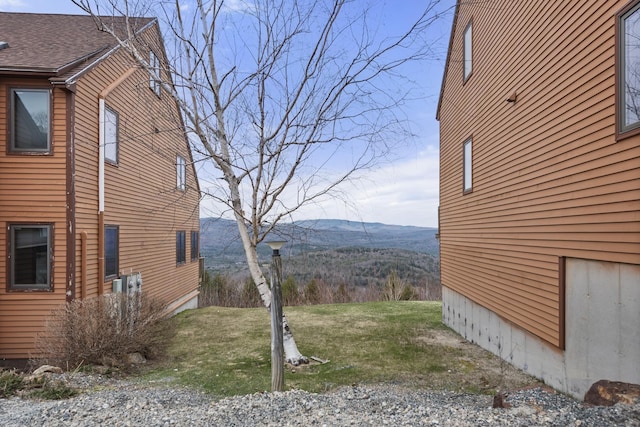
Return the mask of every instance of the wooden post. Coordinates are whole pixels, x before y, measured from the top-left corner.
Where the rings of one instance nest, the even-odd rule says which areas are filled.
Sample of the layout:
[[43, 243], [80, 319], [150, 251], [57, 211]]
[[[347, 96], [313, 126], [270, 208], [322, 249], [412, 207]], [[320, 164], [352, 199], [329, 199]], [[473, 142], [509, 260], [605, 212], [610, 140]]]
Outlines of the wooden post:
[[284, 242], [273, 242], [274, 245], [270, 244], [273, 250], [271, 268], [271, 350], [272, 382], [272, 391], [284, 391], [284, 350], [283, 346], [282, 305], [282, 291], [281, 287], [282, 269], [281, 256], [280, 258], [279, 249]]

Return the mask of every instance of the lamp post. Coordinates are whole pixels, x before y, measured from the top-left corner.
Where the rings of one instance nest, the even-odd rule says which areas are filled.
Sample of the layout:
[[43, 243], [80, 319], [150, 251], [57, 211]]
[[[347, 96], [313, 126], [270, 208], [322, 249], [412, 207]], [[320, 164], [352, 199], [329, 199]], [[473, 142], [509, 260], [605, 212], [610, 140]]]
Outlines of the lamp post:
[[284, 241], [272, 241], [267, 243], [272, 250], [271, 273], [271, 355], [272, 377], [272, 391], [284, 391], [284, 357], [283, 340], [282, 317], [282, 291], [281, 287], [282, 273], [282, 265], [279, 250], [286, 242]]

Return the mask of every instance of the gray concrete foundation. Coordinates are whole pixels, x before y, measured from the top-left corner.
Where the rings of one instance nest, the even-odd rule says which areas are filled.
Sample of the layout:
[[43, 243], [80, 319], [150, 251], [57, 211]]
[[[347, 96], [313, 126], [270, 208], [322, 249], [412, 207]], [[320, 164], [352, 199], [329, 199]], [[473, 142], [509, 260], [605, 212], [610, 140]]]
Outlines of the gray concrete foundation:
[[601, 379], [634, 383], [640, 383], [640, 265], [636, 265], [567, 258], [566, 266], [565, 351], [560, 349], [527, 332], [467, 298], [443, 285], [443, 322], [471, 342], [475, 343], [560, 391], [582, 399], [591, 384]]

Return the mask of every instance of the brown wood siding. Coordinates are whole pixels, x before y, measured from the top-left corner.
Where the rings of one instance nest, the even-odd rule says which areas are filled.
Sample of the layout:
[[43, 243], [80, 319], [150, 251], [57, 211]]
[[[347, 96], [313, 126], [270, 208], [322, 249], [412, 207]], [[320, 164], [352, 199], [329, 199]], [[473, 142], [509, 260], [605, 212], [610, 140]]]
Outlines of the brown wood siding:
[[[556, 346], [561, 346], [561, 334], [558, 258], [562, 256], [640, 264], [640, 136], [615, 141], [615, 15], [628, 1], [599, 0], [587, 3], [575, 0], [559, 2], [537, 0], [523, 3], [500, 0], [491, 2], [461, 2], [453, 36], [440, 107], [440, 231], [442, 283]], [[469, 19], [473, 19], [473, 74], [463, 85], [462, 62], [462, 33]], [[469, 136], [473, 136], [473, 192], [462, 193], [462, 144]], [[505, 102], [515, 91], [518, 97], [515, 103]]]
[[[175, 105], [164, 92], [159, 99], [149, 87], [149, 73], [139, 69], [111, 90], [105, 98], [106, 105], [119, 114], [119, 142], [118, 165], [105, 164], [105, 203], [104, 224], [119, 225], [119, 268], [122, 273], [142, 272], [143, 290], [168, 302], [173, 302], [198, 288], [198, 261], [191, 262], [188, 250], [190, 246], [190, 231], [199, 231], [198, 190], [193, 167], [189, 164], [187, 168], [187, 192], [176, 191], [176, 155], [182, 155], [189, 163], [191, 158], [183, 133], [178, 130], [179, 117]], [[87, 275], [87, 294], [96, 295], [100, 280], [96, 259], [99, 251], [97, 240], [98, 208], [98, 95], [115, 82], [117, 78], [132, 67], [138, 68], [123, 51], [118, 52], [78, 81], [76, 97], [77, 114], [76, 165], [83, 164], [83, 171], [78, 167], [76, 184], [77, 198], [76, 205], [78, 232], [87, 231], [87, 249], [89, 265]], [[177, 230], [185, 230], [187, 238], [187, 263], [176, 266], [176, 234]], [[111, 291], [111, 280], [104, 283], [106, 293]], [[80, 253], [77, 253], [77, 268], [80, 269]]]
[[[175, 129], [180, 128], [176, 107], [164, 93], [160, 99], [150, 91], [148, 74], [134, 65], [124, 52], [119, 51], [79, 78], [74, 87], [73, 99], [65, 89], [53, 88], [52, 155], [7, 155], [8, 117], [8, 88], [35, 85], [52, 87], [47, 80], [0, 78], [0, 282], [0, 358], [26, 358], [33, 355], [36, 335], [43, 331], [45, 316], [65, 301], [66, 278], [75, 278], [75, 296], [83, 298], [96, 296], [103, 279], [99, 271], [99, 214], [98, 210], [99, 130], [99, 95], [129, 69], [136, 68], [135, 73], [110, 92], [105, 101], [120, 114], [120, 149], [118, 166], [105, 165], [105, 223], [119, 225], [120, 235], [119, 267], [122, 272], [142, 272], [144, 291], [172, 303], [197, 290], [199, 270], [197, 261], [190, 262], [190, 232], [199, 230], [198, 189], [193, 164], [187, 167], [187, 192], [177, 192], [175, 162], [177, 153], [190, 162], [191, 157], [183, 134]], [[51, 223], [54, 227], [53, 291], [7, 292], [7, 224], [24, 222]], [[75, 204], [75, 230], [68, 233], [75, 239], [75, 260], [67, 259], [67, 220], [74, 220], [74, 214], [67, 211], [67, 174], [71, 172], [67, 157], [67, 141], [72, 137], [75, 169], [72, 184], [76, 192], [68, 199]], [[175, 233], [183, 229], [187, 237], [187, 263], [176, 266]], [[155, 45], [161, 53], [158, 33], [154, 26], [146, 37], [150, 40], [156, 37]], [[67, 115], [67, 102], [73, 100], [75, 109], [72, 120]], [[106, 282], [105, 291], [110, 292], [112, 282]], [[67, 265], [75, 267], [75, 271], [67, 271]]]
[[[26, 358], [32, 354], [37, 334], [43, 331], [45, 315], [65, 301], [66, 281], [66, 114], [66, 91], [59, 89], [52, 90], [52, 155], [16, 155], [7, 153], [9, 112], [8, 107], [8, 88], [13, 87], [30, 87], [35, 85], [46, 88], [52, 88], [47, 80], [19, 79], [0, 78], [0, 304], [0, 358]], [[53, 236], [54, 258], [52, 270], [52, 291], [8, 291], [7, 226], [11, 223], [52, 223], [54, 227]]]

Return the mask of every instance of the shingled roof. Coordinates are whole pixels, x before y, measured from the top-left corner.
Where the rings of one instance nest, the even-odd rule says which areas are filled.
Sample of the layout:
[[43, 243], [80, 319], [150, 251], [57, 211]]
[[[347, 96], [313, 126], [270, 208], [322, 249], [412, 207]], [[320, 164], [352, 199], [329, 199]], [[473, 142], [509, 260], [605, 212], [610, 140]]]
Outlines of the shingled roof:
[[[9, 45], [0, 50], [0, 74], [43, 75], [53, 77], [60, 77], [64, 74], [68, 75], [89, 65], [116, 46], [114, 38], [109, 34], [99, 30], [95, 21], [90, 15], [31, 14], [21, 13], [0, 13], [0, 44], [3, 42]], [[153, 22], [154, 18], [135, 18], [135, 27], [138, 31]], [[106, 24], [119, 23], [118, 27], [124, 28], [124, 17], [104, 17]]]

